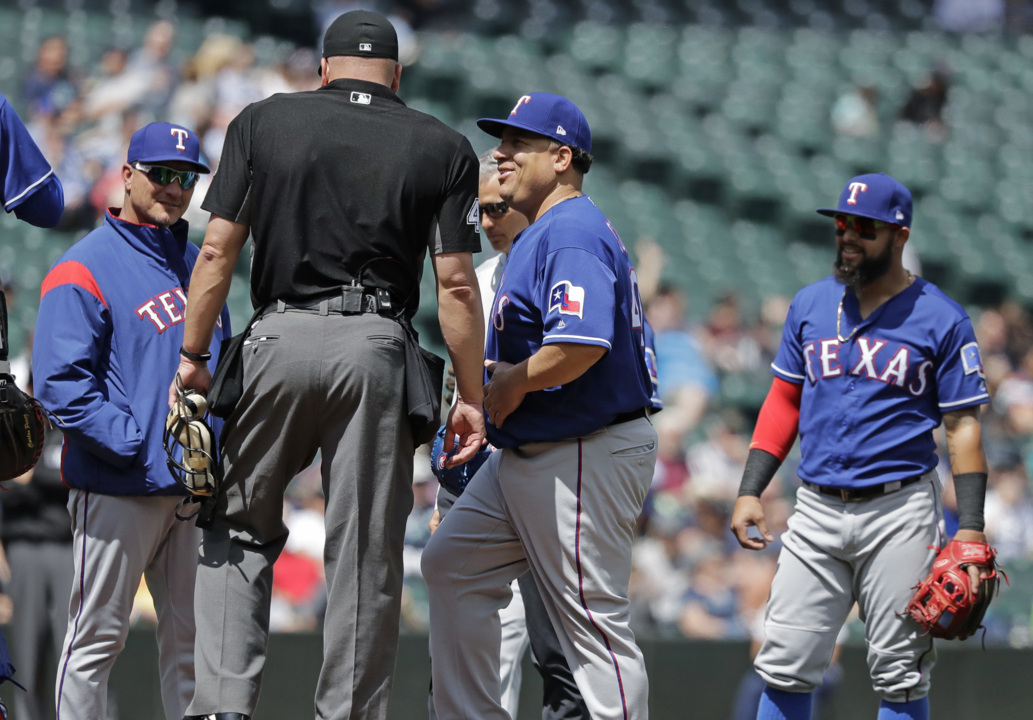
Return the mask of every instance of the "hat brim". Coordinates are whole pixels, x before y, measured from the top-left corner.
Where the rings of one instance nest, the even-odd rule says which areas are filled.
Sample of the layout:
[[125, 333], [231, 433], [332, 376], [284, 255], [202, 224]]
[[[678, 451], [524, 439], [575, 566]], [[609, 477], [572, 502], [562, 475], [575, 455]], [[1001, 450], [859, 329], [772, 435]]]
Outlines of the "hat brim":
[[132, 162], [138, 162], [147, 165], [161, 164], [167, 162], [177, 162], [189, 165], [191, 170], [203, 174], [210, 174], [211, 171], [209, 167], [203, 163], [184, 159], [183, 156], [169, 155], [167, 156], [156, 156], [145, 158], [137, 158]]
[[556, 136], [543, 133], [537, 128], [516, 121], [482, 118], [477, 121], [478, 127], [488, 134], [501, 139], [504, 130], [508, 127], [517, 128], [547, 139], [552, 140], [569, 147], [577, 147], [563, 138]]
[[829, 217], [833, 217], [837, 214], [852, 215], [885, 222], [896, 225], [903, 225], [899, 221], [893, 220], [889, 220], [884, 217], [862, 212], [858, 212], [851, 210], [849, 211], [837, 209], [826, 209], [817, 209], [816, 213]]

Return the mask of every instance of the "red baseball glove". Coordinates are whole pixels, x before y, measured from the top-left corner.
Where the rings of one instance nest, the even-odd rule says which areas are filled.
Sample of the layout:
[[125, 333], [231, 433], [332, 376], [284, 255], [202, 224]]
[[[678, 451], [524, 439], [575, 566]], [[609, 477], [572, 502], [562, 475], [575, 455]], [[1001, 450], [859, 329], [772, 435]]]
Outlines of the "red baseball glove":
[[[1001, 576], [996, 567], [996, 551], [987, 543], [952, 540], [938, 555], [927, 578], [918, 585], [909, 603], [907, 611], [911, 618], [933, 637], [948, 639], [966, 639], [982, 627], [982, 621], [991, 601], [998, 591]], [[990, 574], [981, 581], [978, 595], [972, 594], [969, 576], [965, 567], [971, 563], [990, 569]]]

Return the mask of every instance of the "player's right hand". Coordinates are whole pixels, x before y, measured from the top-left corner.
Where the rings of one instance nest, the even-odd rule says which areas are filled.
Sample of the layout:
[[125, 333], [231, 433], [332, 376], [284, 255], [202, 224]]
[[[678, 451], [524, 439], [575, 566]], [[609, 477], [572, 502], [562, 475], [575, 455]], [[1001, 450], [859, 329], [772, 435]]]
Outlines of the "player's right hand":
[[[737, 498], [732, 513], [730, 527], [742, 547], [751, 550], [763, 550], [769, 542], [774, 542], [774, 537], [767, 527], [764, 511], [760, 499], [753, 496], [744, 495]], [[748, 531], [751, 526], [757, 528], [760, 533], [760, 538], [749, 537]]]
[[473, 458], [485, 442], [486, 437], [484, 416], [480, 404], [467, 402], [461, 398], [450, 408], [446, 421], [446, 431], [444, 437], [443, 449], [447, 453], [451, 453], [458, 445], [458, 449], [446, 462], [444, 467], [451, 468], [462, 464]]

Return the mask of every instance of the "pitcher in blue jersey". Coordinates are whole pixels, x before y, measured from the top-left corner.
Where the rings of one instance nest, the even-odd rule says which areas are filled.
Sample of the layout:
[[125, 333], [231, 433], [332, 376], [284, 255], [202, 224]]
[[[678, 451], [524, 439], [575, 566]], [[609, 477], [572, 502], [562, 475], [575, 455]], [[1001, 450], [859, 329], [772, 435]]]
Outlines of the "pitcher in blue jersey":
[[[954, 539], [985, 543], [982, 511], [988, 471], [981, 441], [979, 406], [989, 401], [978, 347], [967, 312], [934, 285], [913, 275], [902, 265], [902, 251], [911, 234], [912, 202], [908, 189], [886, 174], [867, 174], [849, 180], [836, 208], [817, 211], [833, 218], [837, 251], [833, 274], [800, 290], [791, 304], [773, 370], [775, 377], [759, 416], [730, 526], [743, 548], [759, 550], [772, 540], [759, 498], [799, 434], [802, 458], [795, 514], [789, 519], [765, 617], [766, 640], [753, 665], [768, 685], [759, 705], [757, 720], [809, 720], [812, 693], [830, 661], [837, 634], [855, 600], [865, 623], [869, 667], [874, 689], [881, 699], [878, 720], [928, 720], [930, 673], [936, 658], [933, 642], [905, 613], [914, 586], [928, 574], [937, 549], [946, 543], [933, 431], [943, 422], [957, 497], [961, 528]], [[986, 569], [971, 564], [967, 569], [975, 593]]]
[[640, 720], [647, 717], [647, 681], [642, 655], [631, 633], [628, 594], [634, 526], [651, 481], [656, 453], [656, 434], [648, 418], [652, 385], [645, 358], [642, 311], [634, 272], [627, 253], [611, 223], [582, 191], [583, 177], [591, 165], [591, 135], [586, 118], [570, 100], [543, 92], [522, 96], [506, 119], [481, 119], [478, 126], [502, 141], [497, 150], [501, 198], [532, 223], [514, 241], [492, 309], [486, 346], [484, 404], [490, 442], [499, 448], [478, 471], [429, 542], [423, 555], [423, 573], [429, 588], [435, 707], [440, 719], [509, 720], [499, 701], [499, 611], [510, 598], [509, 582], [530, 568], [591, 716], [597, 720]]

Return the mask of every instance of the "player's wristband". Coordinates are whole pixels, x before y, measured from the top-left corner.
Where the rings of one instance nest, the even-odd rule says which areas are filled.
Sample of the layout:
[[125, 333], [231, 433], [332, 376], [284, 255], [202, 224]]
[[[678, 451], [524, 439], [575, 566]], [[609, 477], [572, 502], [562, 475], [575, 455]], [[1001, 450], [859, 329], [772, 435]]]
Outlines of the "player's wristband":
[[759, 497], [770, 483], [781, 464], [781, 461], [776, 456], [765, 450], [754, 448], [749, 451], [738, 494], [738, 496], [750, 496]]
[[970, 472], [953, 476], [959, 524], [959, 529], [972, 530], [980, 532], [984, 531], [984, 501], [988, 475], [984, 472]]
[[182, 345], [179, 352], [182, 356], [191, 361], [199, 363], [204, 363], [209, 361], [212, 357], [211, 352], [196, 353], [186, 350]]

